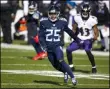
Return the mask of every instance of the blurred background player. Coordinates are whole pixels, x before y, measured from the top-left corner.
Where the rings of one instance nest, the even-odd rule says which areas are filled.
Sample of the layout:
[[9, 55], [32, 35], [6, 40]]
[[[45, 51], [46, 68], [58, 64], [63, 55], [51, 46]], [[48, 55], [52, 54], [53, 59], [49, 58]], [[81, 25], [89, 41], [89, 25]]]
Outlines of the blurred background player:
[[77, 33], [78, 31], [77, 36], [79, 40], [80, 45], [79, 45], [74, 41], [68, 46], [66, 50], [67, 54], [67, 58], [69, 63], [70, 66], [71, 64], [71, 67], [74, 71], [74, 68], [72, 58], [72, 52], [81, 48], [85, 50], [90, 62], [91, 62], [92, 68], [92, 73], [96, 73], [97, 72], [96, 67], [96, 66], [93, 54], [91, 53], [92, 45], [93, 40], [97, 40], [98, 34], [98, 30], [96, 25], [98, 22], [97, 23], [97, 18], [94, 16], [90, 15], [91, 7], [90, 8], [89, 4], [84, 3], [81, 7], [81, 13], [76, 15], [77, 16], [74, 16], [73, 31], [76, 32], [77, 30]]
[[61, 36], [63, 35], [61, 35], [63, 31], [66, 31], [72, 38], [76, 39], [72, 30], [69, 29], [68, 26], [66, 19], [64, 18], [59, 17], [60, 12], [59, 8], [53, 5], [53, 6], [50, 7], [48, 11], [48, 18], [42, 18], [40, 21], [40, 25], [39, 36], [40, 42], [41, 44], [45, 44], [46, 46], [47, 51], [48, 55], [48, 58], [54, 68], [64, 73], [64, 82], [67, 83], [68, 81], [68, 74], [71, 77], [73, 85], [76, 85], [77, 83], [75, 78], [72, 72], [72, 71], [69, 66], [64, 60], [63, 51], [62, 45], [63, 47], [63, 45], [61, 41]]
[[25, 18], [25, 17], [21, 17], [21, 18], [17, 23], [15, 26], [16, 29], [11, 28], [15, 31], [14, 34], [15, 35], [11, 34], [14, 36], [13, 39], [18, 39], [23, 40], [27, 42], [28, 40], [28, 36], [27, 32], [28, 34], [27, 28], [27, 24], [26, 26], [27, 22]]
[[37, 2], [33, 0], [19, 0], [18, 3], [19, 1], [19, 5], [16, 13], [15, 18], [12, 24], [12, 34], [13, 40], [14, 38], [13, 34], [15, 33], [15, 36], [18, 36], [23, 35], [24, 36], [24, 40], [29, 44], [32, 44], [35, 49], [37, 53], [35, 57], [33, 57], [33, 60], [37, 60], [41, 58], [43, 58], [47, 56], [47, 53], [43, 50], [43, 46], [42, 48], [38, 41], [38, 37], [37, 35], [39, 27], [40, 12], [37, 10]]
[[97, 17], [98, 21], [98, 26], [97, 24], [100, 34], [99, 33], [100, 37], [99, 37], [101, 41], [101, 48], [98, 50], [102, 51], [106, 51], [105, 52], [109, 51], [109, 35], [110, 37], [109, 30], [109, 26], [108, 28], [109, 20], [109, 12], [110, 14], [108, 7], [107, 9], [107, 4], [103, 1], [105, 0], [98, 0], [97, 3], [96, 7], [93, 12], [93, 15]]
[[41, 17], [40, 11], [39, 13], [37, 6], [38, 8], [38, 5], [34, 0], [32, 1], [33, 0], [29, 1], [29, 7], [28, 5], [29, 10], [28, 11], [28, 15], [26, 17], [27, 24], [28, 34], [28, 44], [32, 44], [35, 49], [37, 54], [32, 58], [32, 60], [36, 60], [41, 59], [47, 57], [47, 52], [42, 48], [44, 47], [40, 45], [38, 34], [40, 33], [38, 33], [39, 29], [39, 20]]
[[16, 14], [17, 5], [17, 1], [16, 0], [12, 1], [8, 0], [0, 0], [0, 13], [1, 11], [0, 18], [0, 22], [3, 34], [3, 43], [8, 44], [12, 44], [13, 40], [12, 42], [11, 31], [11, 24], [14, 18], [15, 12]]
[[[72, 22], [74, 21], [74, 17], [77, 13], [76, 7], [77, 7], [76, 3], [72, 0], [66, 0], [66, 5], [67, 9], [66, 7], [65, 11], [67, 14], [68, 27], [72, 30]], [[72, 39], [71, 38], [65, 31], [64, 34], [64, 41], [67, 43], [71, 42]]]
[[18, 2], [17, 4], [17, 8], [14, 20], [11, 25], [11, 31], [12, 29], [11, 34], [13, 41], [16, 37], [20, 37], [22, 35], [25, 37], [23, 38], [26, 42], [28, 40], [27, 36], [27, 32], [26, 21], [25, 17], [28, 13], [28, 1], [26, 0], [19, 0], [16, 2]]

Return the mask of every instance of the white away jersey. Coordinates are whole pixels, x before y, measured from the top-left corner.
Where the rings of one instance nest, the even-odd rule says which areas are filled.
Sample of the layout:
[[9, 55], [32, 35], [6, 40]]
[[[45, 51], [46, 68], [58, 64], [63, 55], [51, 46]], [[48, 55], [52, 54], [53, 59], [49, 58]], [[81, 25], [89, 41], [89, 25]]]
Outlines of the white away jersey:
[[90, 15], [90, 17], [88, 18], [89, 19], [84, 21], [81, 16], [82, 15], [78, 14], [74, 17], [74, 19], [78, 26], [79, 30], [78, 38], [82, 39], [80, 40], [85, 40], [93, 38], [93, 34], [94, 35], [92, 27], [98, 23], [97, 20], [98, 19], [94, 16]]

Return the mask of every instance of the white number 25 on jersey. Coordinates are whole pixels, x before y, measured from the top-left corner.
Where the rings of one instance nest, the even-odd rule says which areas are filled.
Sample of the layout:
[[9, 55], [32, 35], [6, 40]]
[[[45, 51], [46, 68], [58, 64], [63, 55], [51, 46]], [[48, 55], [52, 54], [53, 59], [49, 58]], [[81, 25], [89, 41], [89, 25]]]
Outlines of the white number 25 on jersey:
[[[60, 35], [59, 35], [59, 32], [61, 31], [56, 29], [56, 30], [47, 29], [46, 32], [48, 32], [48, 34], [46, 35], [46, 41], [54, 41], [54, 42], [60, 41]], [[53, 36], [52, 35], [53, 35]], [[52, 36], [52, 37], [51, 36]]]

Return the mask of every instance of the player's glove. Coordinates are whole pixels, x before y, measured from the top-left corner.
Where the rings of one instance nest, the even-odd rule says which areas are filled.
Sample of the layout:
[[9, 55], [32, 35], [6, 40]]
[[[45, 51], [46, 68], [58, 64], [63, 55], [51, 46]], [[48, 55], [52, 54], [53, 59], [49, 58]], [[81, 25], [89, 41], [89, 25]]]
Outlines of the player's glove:
[[75, 40], [79, 47], [81, 47], [84, 41], [80, 41], [79, 38], [76, 38]]
[[33, 38], [36, 43], [39, 43], [39, 38], [37, 34], [34, 38]]

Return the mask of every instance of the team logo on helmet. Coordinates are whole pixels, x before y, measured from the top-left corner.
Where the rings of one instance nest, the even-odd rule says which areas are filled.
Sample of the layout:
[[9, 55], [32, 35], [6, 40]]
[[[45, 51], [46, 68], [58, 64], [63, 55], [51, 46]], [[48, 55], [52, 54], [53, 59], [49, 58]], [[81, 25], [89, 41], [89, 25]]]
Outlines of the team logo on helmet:
[[91, 6], [90, 8], [89, 4], [83, 4], [81, 7], [81, 15], [84, 20], [87, 20], [89, 18], [91, 10]]

